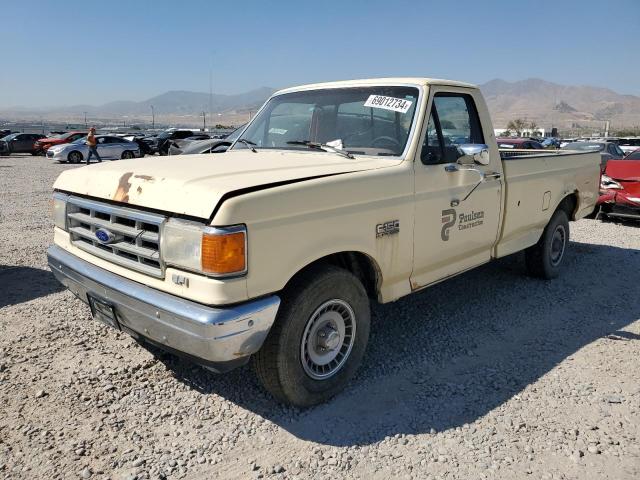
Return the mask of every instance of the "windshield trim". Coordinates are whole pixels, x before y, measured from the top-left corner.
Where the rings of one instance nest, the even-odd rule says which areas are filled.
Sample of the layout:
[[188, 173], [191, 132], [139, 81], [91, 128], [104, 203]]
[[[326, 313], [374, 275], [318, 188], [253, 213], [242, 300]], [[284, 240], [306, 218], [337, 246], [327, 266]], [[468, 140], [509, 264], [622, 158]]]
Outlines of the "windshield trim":
[[[355, 83], [347, 86], [341, 85], [320, 88], [316, 87], [303, 88], [283, 91], [274, 93], [260, 108], [249, 122], [245, 126], [242, 133], [251, 126], [262, 111], [271, 100], [279, 96], [294, 93], [309, 91], [332, 90], [343, 90], [353, 88], [358, 88], [397, 87], [410, 87], [418, 89], [418, 95], [412, 121], [412, 125], [408, 135], [404, 150], [400, 155], [389, 155], [381, 156], [377, 155], [353, 154], [355, 158], [398, 159], [405, 160], [411, 147], [416, 132], [419, 114], [422, 107], [422, 101], [424, 97], [424, 85], [412, 83], [395, 82], [387, 84], [383, 83], [378, 84], [360, 83]], [[291, 152], [300, 151], [297, 149], [268, 149], [273, 150]], [[228, 151], [233, 150], [240, 137], [233, 142]], [[349, 151], [345, 149], [345, 152]]]

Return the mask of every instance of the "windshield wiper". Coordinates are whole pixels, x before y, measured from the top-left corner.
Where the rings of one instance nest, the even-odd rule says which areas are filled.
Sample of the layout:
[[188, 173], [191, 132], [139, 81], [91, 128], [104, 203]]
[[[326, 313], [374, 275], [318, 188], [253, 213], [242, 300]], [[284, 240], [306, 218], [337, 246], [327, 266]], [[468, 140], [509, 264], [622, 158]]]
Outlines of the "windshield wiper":
[[242, 138], [238, 139], [235, 141], [243, 144], [249, 148], [252, 152], [257, 153], [257, 149], [255, 147], [257, 144], [249, 140]]
[[308, 140], [303, 141], [288, 141], [285, 143], [292, 145], [302, 145], [314, 149], [333, 152], [350, 159], [356, 159], [353, 155], [348, 152], [326, 144], [322, 143], [312, 142]]

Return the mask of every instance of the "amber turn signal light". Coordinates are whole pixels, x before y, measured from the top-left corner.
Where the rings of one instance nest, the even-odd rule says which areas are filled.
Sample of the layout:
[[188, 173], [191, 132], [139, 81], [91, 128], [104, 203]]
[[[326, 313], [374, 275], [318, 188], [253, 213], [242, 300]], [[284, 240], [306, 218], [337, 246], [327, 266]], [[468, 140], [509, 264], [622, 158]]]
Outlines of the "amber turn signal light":
[[246, 233], [242, 231], [224, 234], [217, 233], [215, 234], [205, 233], [202, 235], [201, 252], [201, 264], [203, 272], [218, 275], [227, 275], [239, 273], [244, 273], [246, 270]]

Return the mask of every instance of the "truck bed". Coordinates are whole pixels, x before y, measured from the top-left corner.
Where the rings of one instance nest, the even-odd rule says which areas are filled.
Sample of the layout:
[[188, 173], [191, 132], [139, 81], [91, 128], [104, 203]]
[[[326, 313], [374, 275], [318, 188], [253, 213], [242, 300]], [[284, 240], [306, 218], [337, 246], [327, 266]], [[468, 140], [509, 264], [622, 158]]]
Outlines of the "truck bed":
[[600, 170], [600, 152], [553, 151], [543, 152], [532, 150], [501, 150], [505, 185], [503, 225], [496, 248], [496, 257], [502, 257], [531, 246], [537, 242], [550, 218], [559, 204], [566, 196], [575, 194], [576, 206], [572, 219], [579, 219], [591, 213], [595, 207], [598, 195]]

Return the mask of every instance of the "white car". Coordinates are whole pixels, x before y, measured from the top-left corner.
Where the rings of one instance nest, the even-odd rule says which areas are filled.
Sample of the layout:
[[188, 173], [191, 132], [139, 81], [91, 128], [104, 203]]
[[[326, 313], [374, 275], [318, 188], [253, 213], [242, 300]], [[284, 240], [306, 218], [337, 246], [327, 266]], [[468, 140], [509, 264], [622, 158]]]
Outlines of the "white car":
[[[140, 150], [138, 144], [120, 137], [105, 135], [96, 136], [98, 154], [103, 160], [126, 159], [134, 158], [140, 156]], [[71, 143], [50, 147], [47, 152], [46, 157], [61, 162], [80, 163], [86, 159], [89, 153], [89, 147], [86, 143], [86, 136]]]

